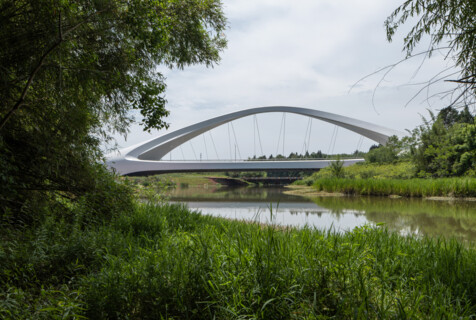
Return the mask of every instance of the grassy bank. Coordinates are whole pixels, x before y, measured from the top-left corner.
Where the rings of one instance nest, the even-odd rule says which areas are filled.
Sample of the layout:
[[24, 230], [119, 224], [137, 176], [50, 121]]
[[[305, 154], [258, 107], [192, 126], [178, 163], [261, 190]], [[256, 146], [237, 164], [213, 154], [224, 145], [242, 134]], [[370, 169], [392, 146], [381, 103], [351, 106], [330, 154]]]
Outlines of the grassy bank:
[[317, 191], [336, 192], [347, 194], [370, 195], [379, 196], [398, 195], [408, 197], [476, 197], [476, 178], [449, 178], [427, 179], [360, 179], [338, 178], [324, 178], [315, 180], [312, 185]]
[[156, 187], [159, 189], [163, 188], [163, 186], [174, 186], [179, 188], [194, 187], [208, 185], [213, 186], [217, 184], [212, 180], [208, 177], [227, 177], [222, 173], [211, 173], [172, 173], [156, 175], [146, 176], [140, 176], [136, 177], [132, 176], [123, 178], [124, 180], [128, 180], [131, 184], [146, 187]]
[[[351, 179], [409, 179], [415, 177], [415, 166], [409, 162], [397, 162], [399, 163], [388, 164], [358, 163], [347, 167], [343, 167], [339, 177]], [[331, 178], [336, 176], [331, 167], [326, 167], [306, 178], [295, 183], [299, 185], [311, 185], [316, 179]]]
[[[476, 178], [472, 177], [442, 178], [415, 178], [414, 166], [409, 162], [400, 162], [392, 164], [370, 164], [366, 163], [358, 164], [343, 168], [338, 178], [330, 167], [325, 168], [305, 179], [294, 183], [294, 185], [304, 185], [311, 186], [317, 191], [342, 193], [344, 194], [367, 195], [382, 196], [397, 195], [407, 197], [454, 197], [458, 198], [469, 197], [476, 197]], [[295, 190], [297, 195], [299, 190]]]
[[178, 205], [150, 205], [142, 204], [131, 213], [121, 215], [106, 223], [87, 224], [67, 223], [57, 218], [47, 218], [35, 227], [21, 230], [2, 229], [0, 252], [0, 318], [10, 319], [31, 318], [72, 318], [82, 316], [95, 319], [120, 318], [147, 319], [227, 319], [250, 318], [266, 319], [395, 318], [447, 318], [470, 317], [476, 313], [476, 251], [472, 246], [466, 247], [456, 241], [406, 237], [392, 234], [381, 228], [372, 229], [365, 227], [343, 234], [305, 229], [299, 230], [268, 227], [203, 216]]
[[185, 190], [190, 188], [192, 193], [196, 193], [192, 190], [200, 190], [203, 188], [219, 188], [221, 185], [209, 177], [227, 177], [221, 173], [170, 173], [168, 174], [162, 174], [147, 176], [131, 176], [118, 178], [124, 183], [130, 186], [135, 194], [140, 198], [155, 198], [160, 201], [166, 199], [164, 196], [164, 191], [168, 191], [170, 192], [175, 189]]

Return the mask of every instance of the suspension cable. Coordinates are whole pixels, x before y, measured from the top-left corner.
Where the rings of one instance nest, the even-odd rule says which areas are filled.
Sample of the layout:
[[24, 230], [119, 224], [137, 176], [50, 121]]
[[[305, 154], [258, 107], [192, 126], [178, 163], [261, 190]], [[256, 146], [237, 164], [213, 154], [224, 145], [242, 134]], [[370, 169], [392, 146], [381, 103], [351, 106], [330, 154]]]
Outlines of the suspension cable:
[[210, 130], [209, 132], [208, 130], [212, 143], [212, 144], [214, 148], [216, 154], [217, 160], [219, 160], [219, 156], [217, 150], [213, 137]]
[[284, 121], [284, 117], [285, 113], [283, 113], [283, 114], [280, 125], [280, 129], [278, 137], [278, 142], [276, 150], [276, 156], [278, 155], [280, 142], [281, 138], [282, 129]]
[[362, 147], [363, 139], [364, 137], [361, 135], [360, 136], [357, 144], [356, 151], [360, 151], [358, 150]]
[[335, 138], [337, 126], [334, 126], [333, 132], [331, 138], [327, 154], [327, 157], [329, 157], [331, 150], [333, 142], [334, 136]]
[[207, 152], [207, 147], [205, 139], [205, 134], [202, 134], [203, 139], [204, 143], [205, 149], [207, 160], [209, 160], [208, 151]]
[[258, 124], [257, 115], [254, 115], [256, 126], [257, 131], [258, 135], [258, 139], [260, 147], [261, 153], [261, 155], [264, 155], [262, 144], [260, 136], [259, 126]]
[[229, 158], [230, 160], [233, 159], [232, 152], [231, 143], [230, 128], [230, 124], [228, 121], [227, 125], [228, 133], [229, 151]]
[[196, 160], [198, 160], [198, 159], [197, 155], [193, 146], [193, 144], [191, 140], [189, 140], [189, 142], [191, 146], [193, 152]]
[[182, 145], [180, 145], [180, 149], [182, 156], [182, 157], [185, 162], [185, 158], [183, 150]]
[[283, 157], [285, 157], [284, 151], [285, 143], [285, 137], [286, 121], [286, 113], [283, 113], [284, 118], [283, 129]]
[[253, 158], [256, 158], [256, 128], [254, 119], [255, 115], [253, 117]]
[[233, 132], [235, 143], [235, 148], [237, 148], [238, 152], [239, 158], [242, 159], [241, 154], [238, 143], [237, 142], [236, 134], [235, 131], [234, 126], [232, 122], [229, 123], [231, 123], [231, 127]]
[[306, 145], [309, 127], [309, 125], [311, 118], [308, 118], [308, 122], [306, 126], [306, 129], [304, 137], [303, 145], [302, 149], [301, 154], [304, 154], [304, 151], [306, 151], [306, 147], [308, 147]]
[[310, 122], [308, 135], [307, 148], [306, 152], [309, 153], [310, 141], [312, 128], [313, 120], [314, 119], [310, 118]]
[[337, 138], [338, 131], [339, 127], [336, 126], [336, 131], [335, 131], [336, 133], [334, 138], [334, 142], [332, 148], [332, 152], [330, 153], [334, 153], [335, 146]]

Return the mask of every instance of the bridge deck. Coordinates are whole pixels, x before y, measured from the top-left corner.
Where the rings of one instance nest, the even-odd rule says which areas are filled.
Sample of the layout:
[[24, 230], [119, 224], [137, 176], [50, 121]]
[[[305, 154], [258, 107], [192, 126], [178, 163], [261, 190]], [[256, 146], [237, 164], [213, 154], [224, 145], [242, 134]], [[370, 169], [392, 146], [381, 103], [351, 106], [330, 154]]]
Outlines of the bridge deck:
[[[117, 172], [122, 175], [146, 175], [166, 173], [191, 172], [212, 172], [235, 171], [261, 171], [294, 170], [304, 171], [307, 170], [318, 170], [328, 166], [336, 160], [312, 160], [290, 161], [238, 161], [234, 162], [220, 161], [195, 161], [191, 162], [177, 161], [149, 161], [129, 159], [120, 159], [112, 166], [121, 169]], [[344, 166], [348, 166], [355, 163], [364, 161], [364, 159], [344, 159]]]
[[[170, 152], [186, 142], [217, 127], [238, 119], [253, 115], [264, 113], [279, 112], [298, 114], [330, 123], [349, 130], [382, 144], [386, 144], [389, 137], [395, 135], [402, 137], [403, 133], [371, 123], [335, 114], [312, 109], [284, 106], [272, 106], [247, 109], [220, 116], [200, 122], [135, 145], [117, 151], [107, 156], [106, 164], [118, 173], [123, 175], [164, 173], [169, 172], [197, 172], [226, 171], [258, 171], [281, 170], [318, 170], [329, 165], [333, 160], [289, 161], [275, 161], [269, 162], [259, 161], [197, 162], [165, 161], [161, 160]], [[361, 159], [348, 159], [343, 161], [345, 166], [365, 160]]]

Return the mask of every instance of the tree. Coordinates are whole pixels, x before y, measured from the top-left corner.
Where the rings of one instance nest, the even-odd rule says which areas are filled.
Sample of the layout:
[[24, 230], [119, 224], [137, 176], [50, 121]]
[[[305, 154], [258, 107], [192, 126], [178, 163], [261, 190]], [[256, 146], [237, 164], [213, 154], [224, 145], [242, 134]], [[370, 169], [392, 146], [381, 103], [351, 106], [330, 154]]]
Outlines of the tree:
[[438, 73], [427, 85], [445, 79], [458, 85], [451, 92], [445, 93], [452, 95], [450, 106], [457, 106], [461, 107], [475, 104], [476, 82], [476, 1], [472, 0], [407, 0], [390, 15], [385, 22], [388, 40], [392, 41], [396, 30], [410, 18], [415, 17], [417, 21], [404, 39], [404, 49], [407, 53], [407, 57], [411, 57], [415, 48], [425, 34], [430, 35], [430, 47], [424, 54], [430, 56], [435, 50], [446, 49], [446, 57], [454, 61], [454, 66], [460, 69], [459, 76], [452, 80], [451, 75], [442, 77], [442, 72]]
[[468, 115], [467, 108], [459, 112], [457, 110], [445, 108], [439, 112], [437, 116], [430, 112], [431, 120], [424, 119], [424, 124], [413, 130], [413, 139], [414, 143], [412, 148], [413, 158], [418, 174], [423, 177], [429, 176], [436, 177], [443, 177], [467, 175], [476, 175], [476, 123], [473, 116]]
[[168, 115], [164, 93], [167, 85], [158, 67], [181, 68], [191, 64], [203, 64], [210, 66], [219, 61], [219, 54], [226, 44], [223, 33], [227, 23], [218, 0], [0, 0], [0, 211], [19, 212], [35, 207], [30, 203], [34, 194], [41, 200], [63, 197], [73, 200], [101, 185], [104, 169], [97, 163], [102, 157], [99, 147], [100, 139], [107, 138], [110, 131], [126, 133], [131, 119], [129, 111], [135, 109], [141, 112], [145, 130], [167, 127], [164, 117]]
[[[187, 0], [156, 1], [150, 0], [65, 0], [61, 1], [41, 0], [2, 0], [0, 4], [1, 74], [1, 84], [2, 104], [0, 128], [23, 106], [34, 103], [41, 99], [47, 99], [43, 90], [39, 90], [42, 80], [52, 85], [58, 95], [64, 95], [81, 89], [87, 93], [83, 99], [94, 101], [98, 112], [123, 117], [128, 109], [135, 108], [141, 111], [146, 129], [164, 127], [163, 117], [168, 113], [164, 110], [165, 100], [160, 95], [166, 90], [162, 75], [153, 69], [162, 64], [182, 68], [187, 64], [203, 63], [209, 66], [219, 59], [218, 53], [226, 46], [222, 34], [226, 24], [219, 1]], [[73, 88], [73, 83], [81, 88]]]
[[365, 156], [365, 160], [371, 163], [378, 163], [382, 164], [395, 162], [400, 159], [405, 159], [407, 148], [405, 139], [400, 140], [395, 136], [391, 136], [385, 145], [372, 145], [369, 150], [369, 151]]
[[330, 163], [330, 169], [333, 177], [338, 178], [343, 178], [344, 176], [344, 169], [343, 164], [344, 166], [344, 161], [341, 160], [340, 157], [337, 157], [337, 159], [331, 162]]

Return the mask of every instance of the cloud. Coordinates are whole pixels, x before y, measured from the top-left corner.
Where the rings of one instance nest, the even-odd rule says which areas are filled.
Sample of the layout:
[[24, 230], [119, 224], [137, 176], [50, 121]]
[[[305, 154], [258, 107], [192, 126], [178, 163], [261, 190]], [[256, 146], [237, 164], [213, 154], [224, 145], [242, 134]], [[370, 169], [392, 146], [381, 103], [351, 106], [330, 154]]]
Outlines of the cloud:
[[[398, 65], [374, 91], [383, 74], [378, 74], [358, 83], [349, 94], [349, 89], [362, 77], [403, 58], [401, 50], [402, 41], [397, 39], [394, 43], [387, 43], [383, 23], [385, 19], [401, 2], [396, 0], [387, 1], [371, 0], [354, 1], [334, 0], [302, 0], [296, 1], [274, 0], [224, 0], [224, 6], [229, 22], [228, 38], [229, 46], [223, 53], [221, 62], [213, 68], [194, 66], [181, 70], [164, 70], [168, 83], [167, 96], [169, 103], [171, 129], [177, 129], [212, 117], [246, 108], [268, 105], [284, 105], [308, 107], [331, 112], [377, 123], [400, 130], [413, 127], [420, 123], [420, 113], [425, 113], [428, 106], [424, 99], [432, 94], [426, 93], [416, 99], [408, 106], [404, 107], [418, 89], [408, 83], [425, 81], [447, 65], [440, 56], [426, 62], [416, 77], [412, 77], [422, 61], [417, 59]], [[285, 140], [292, 146], [302, 146], [305, 126], [308, 120], [289, 117], [289, 137]], [[360, 138], [341, 129], [342, 139], [337, 141], [338, 151], [352, 152]], [[262, 135], [277, 138], [281, 116], [265, 120], [263, 115], [263, 126]], [[117, 139], [123, 147], [151, 137], [142, 133], [138, 126], [134, 126], [127, 141]], [[253, 140], [251, 119], [236, 122], [235, 127], [243, 138]], [[223, 143], [219, 150], [229, 150], [226, 127], [212, 133], [217, 143]], [[315, 131], [316, 139], [329, 141], [334, 127], [321, 123], [318, 127], [328, 131]], [[250, 156], [254, 151], [249, 140], [243, 143], [242, 153]], [[367, 148], [374, 142], [368, 141], [363, 146]], [[188, 157], [194, 152], [186, 151]], [[276, 142], [265, 142], [271, 146]]]

